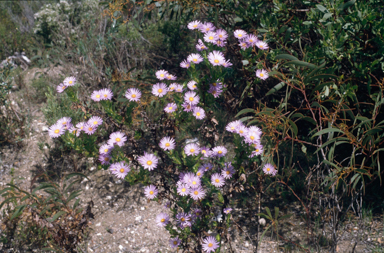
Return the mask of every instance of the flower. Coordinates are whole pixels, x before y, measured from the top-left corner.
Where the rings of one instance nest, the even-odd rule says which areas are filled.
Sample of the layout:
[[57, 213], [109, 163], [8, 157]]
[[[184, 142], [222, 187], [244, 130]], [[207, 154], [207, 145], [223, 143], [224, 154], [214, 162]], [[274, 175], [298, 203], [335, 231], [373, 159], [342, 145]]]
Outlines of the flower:
[[183, 85], [179, 84], [175, 87], [175, 91], [178, 92], [182, 92], [183, 90]]
[[228, 35], [226, 31], [222, 29], [218, 29], [217, 31], [216, 29], [216, 33], [217, 35], [219, 40], [221, 41], [225, 41], [228, 37]]
[[64, 117], [60, 119], [59, 119], [56, 124], [59, 124], [63, 126], [64, 127], [69, 126], [67, 125], [71, 124], [71, 120], [73, 120], [69, 117]]
[[227, 43], [226, 41], [217, 40], [216, 42], [215, 40], [215, 44], [220, 47], [224, 47]]
[[277, 171], [273, 165], [269, 163], [267, 163], [263, 168], [263, 172], [268, 175], [275, 176], [277, 173]]
[[110, 163], [110, 159], [112, 158], [108, 155], [100, 155], [99, 157], [99, 161], [100, 161], [102, 165], [109, 165]]
[[208, 236], [210, 237], [207, 237], [203, 240], [202, 247], [204, 251], [204, 252], [208, 253], [213, 252], [219, 247], [219, 244], [213, 236]]
[[108, 144], [112, 146], [116, 144], [121, 147], [122, 147], [127, 139], [127, 138], [124, 133], [117, 131], [119, 132], [115, 132], [110, 135], [110, 140], [109, 138]]
[[158, 70], [156, 73], [156, 77], [160, 80], [164, 80], [166, 77], [167, 74], [168, 76], [168, 72], [165, 70]]
[[62, 83], [60, 83], [57, 87], [56, 89], [58, 93], [61, 93], [68, 87], [66, 86]]
[[225, 183], [225, 180], [223, 176], [218, 173], [213, 173], [215, 174], [212, 174], [211, 178], [211, 182], [214, 186], [218, 187], [222, 187]]
[[88, 121], [87, 124], [92, 125], [96, 127], [97, 127], [103, 123], [103, 121], [100, 117], [96, 116], [91, 117]]
[[185, 102], [190, 103], [192, 105], [197, 105], [199, 103], [199, 99], [200, 99], [198, 95], [194, 92], [193, 91], [189, 91], [185, 93], [184, 98]]
[[255, 46], [258, 41], [259, 41], [255, 35], [251, 34], [249, 35], [248, 36], [245, 41], [250, 45], [253, 46]]
[[144, 188], [144, 192], [145, 196], [149, 199], [153, 199], [157, 196], [158, 192], [157, 188], [153, 185], [150, 185]]
[[200, 177], [200, 178], [204, 175], [205, 171], [205, 169], [204, 168], [200, 168], [196, 173], [196, 176]]
[[241, 30], [239, 29], [234, 31], [234, 36], [239, 39], [243, 39], [246, 38], [247, 34], [244, 30]]
[[239, 120], [235, 120], [237, 121], [230, 122], [226, 127], [226, 130], [233, 133], [236, 133], [236, 130], [242, 125], [244, 124]]
[[113, 94], [112, 90], [108, 88], [103, 88], [105, 89], [101, 89], [99, 92], [101, 96], [101, 100], [111, 100], [113, 95]]
[[230, 164], [232, 163], [226, 163], [225, 166], [222, 171], [221, 175], [226, 179], [230, 179], [235, 172], [234, 167]]
[[53, 125], [49, 128], [48, 133], [51, 138], [56, 138], [64, 134], [64, 128], [62, 124], [57, 123]]
[[156, 96], [162, 97], [166, 94], [168, 90], [167, 86], [163, 83], [156, 83], [152, 88], [152, 94], [154, 94]]
[[201, 55], [197, 54], [191, 54], [187, 57], [187, 61], [192, 62], [195, 64], [198, 64], [203, 61], [203, 57], [202, 59]]
[[166, 208], [170, 208], [171, 206], [171, 202], [169, 201], [167, 201], [164, 205], [163, 207]]
[[232, 66], [232, 63], [228, 60], [227, 60], [223, 62], [222, 65], [223, 67], [228, 68]]
[[132, 102], [133, 101], [138, 102], [140, 100], [141, 96], [141, 91], [139, 89], [135, 88], [131, 88], [126, 91], [125, 96], [128, 100]]
[[100, 91], [93, 91], [93, 93], [91, 95], [91, 99], [96, 102], [98, 102], [102, 99]]
[[170, 84], [170, 85], [168, 89], [168, 91], [174, 91], [178, 85], [177, 83], [174, 83]]
[[173, 238], [172, 237], [169, 241], [171, 248], [175, 248], [179, 246], [181, 242], [181, 240], [177, 237]]
[[259, 155], [261, 155], [263, 152], [263, 146], [260, 144], [254, 144], [254, 148], [256, 149], [254, 149], [249, 157], [253, 157]]
[[78, 133], [79, 132], [80, 132], [76, 127], [72, 126], [68, 131], [77, 136], [79, 136]]
[[64, 85], [68, 87], [70, 86], [74, 86], [76, 82], [76, 78], [72, 76], [68, 77], [66, 77], [63, 82]]
[[215, 98], [219, 97], [223, 91], [222, 92], [221, 86], [218, 86], [216, 87], [212, 85], [210, 85], [210, 90], [209, 88], [208, 93], [212, 94]]
[[196, 187], [200, 185], [201, 185], [201, 181], [200, 177], [199, 177], [192, 173], [189, 173], [184, 176], [183, 181], [190, 187]]
[[189, 61], [185, 60], [180, 63], [180, 67], [184, 68], [188, 68], [187, 69], [191, 66], [190, 65]]
[[158, 159], [154, 154], [150, 154], [146, 153], [144, 155], [138, 158], [139, 163], [145, 168], [143, 169], [148, 169], [150, 171], [156, 168], [158, 163]]
[[231, 213], [233, 209], [229, 207], [228, 208], [224, 208], [223, 212], [227, 214]]
[[185, 154], [189, 156], [190, 155], [194, 155], [194, 156], [199, 154], [200, 150], [199, 146], [198, 145], [194, 143], [189, 143], [191, 144], [187, 144], [184, 149]]
[[166, 76], [166, 79], [169, 80], [176, 80], [177, 78], [177, 77], [173, 75], [168, 73]]
[[217, 66], [221, 65], [224, 60], [225, 62], [225, 59], [223, 53], [219, 51], [214, 51], [208, 54], [208, 59], [213, 66]]
[[204, 22], [206, 23], [201, 24], [199, 28], [201, 32], [206, 33], [211, 31], [215, 31], [216, 28], [215, 28], [213, 24], [209, 22]]
[[193, 110], [193, 114], [196, 118], [197, 119], [202, 120], [200, 119], [204, 119], [205, 115], [205, 112], [203, 108], [199, 107], [196, 106]]
[[205, 33], [204, 38], [205, 41], [211, 43], [215, 43], [218, 39], [218, 37], [216, 33], [212, 31], [208, 31], [210, 32]]
[[245, 136], [248, 132], [248, 128], [246, 126], [242, 125], [241, 125], [236, 129], [235, 133], [237, 133], [241, 136], [245, 137]]
[[213, 156], [222, 157], [226, 155], [227, 153], [227, 149], [223, 146], [218, 146], [212, 149], [212, 154]]
[[198, 29], [201, 24], [201, 22], [197, 20], [190, 22], [187, 27], [189, 28], [187, 29], [193, 30]]
[[263, 41], [259, 40], [256, 42], [256, 46], [260, 49], [265, 50], [269, 48], [267, 43]]
[[191, 188], [189, 192], [190, 197], [191, 197], [195, 200], [199, 200], [204, 198], [206, 193], [206, 192], [201, 186], [197, 186], [199, 187]]
[[125, 166], [125, 162], [117, 162], [119, 163], [115, 163], [110, 166], [110, 170], [114, 170], [114, 172], [112, 172], [117, 178], [124, 179], [126, 175], [127, 175], [130, 170], [130, 167], [126, 165]]
[[178, 224], [181, 228], [190, 227], [192, 225], [191, 222], [191, 215], [187, 213], [178, 213], [176, 216], [176, 217]]
[[81, 131], [85, 130], [84, 129], [84, 125], [85, 127], [86, 122], [79, 122], [80, 123], [76, 124], [76, 127]]
[[211, 150], [207, 147], [202, 147], [200, 151], [201, 155], [202, 153], [204, 157], [210, 157], [211, 155]]
[[174, 103], [168, 103], [166, 107], [164, 109], [165, 112], [170, 113], [175, 112], [177, 108], [177, 105]]
[[199, 51], [206, 50], [207, 48], [203, 42], [202, 42], [200, 38], [197, 45], [196, 43], [196, 49]]
[[167, 215], [169, 214], [163, 213], [161, 213], [157, 215], [156, 220], [157, 225], [161, 227], [165, 227], [169, 222], [169, 218], [171, 218]]
[[113, 146], [112, 146], [108, 144], [106, 144], [102, 145], [99, 149], [99, 153], [102, 154], [106, 155], [110, 153], [113, 149]]
[[205, 171], [208, 171], [212, 169], [213, 167], [214, 166], [210, 163], [206, 163], [204, 164], [199, 168], [203, 168]]
[[173, 138], [169, 137], [163, 137], [160, 141], [159, 146], [164, 150], [173, 150], [175, 147], [175, 140]]
[[197, 82], [193, 80], [191, 82], [190, 80], [187, 84], [187, 86], [190, 90], [194, 90], [198, 87], [196, 86]]
[[89, 135], [91, 135], [95, 133], [97, 129], [97, 126], [96, 126], [86, 123], [84, 126], [84, 132], [88, 134]]
[[195, 106], [190, 104], [191, 103], [186, 102], [181, 105], [184, 107], [184, 111], [189, 112], [194, 111], [192, 110], [196, 107]]
[[256, 72], [256, 77], [261, 78], [259, 79], [266, 80], [269, 76], [269, 75], [267, 71], [263, 69], [262, 70], [258, 69]]
[[242, 50], [244, 50], [250, 47], [250, 46], [246, 41], [242, 40], [241, 42], [240, 40], [239, 46], [240, 46]]
[[178, 185], [177, 189], [177, 193], [181, 196], [185, 196], [189, 194], [189, 187], [186, 185], [188, 184], [182, 183]]

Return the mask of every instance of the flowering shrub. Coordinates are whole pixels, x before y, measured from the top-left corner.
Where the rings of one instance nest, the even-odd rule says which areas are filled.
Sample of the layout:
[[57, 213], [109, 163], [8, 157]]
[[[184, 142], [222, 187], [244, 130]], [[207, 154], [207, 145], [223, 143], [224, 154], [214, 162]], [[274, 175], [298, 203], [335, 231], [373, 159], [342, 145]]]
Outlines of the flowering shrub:
[[[189, 79], [177, 82], [177, 77], [165, 70], [158, 70], [155, 77], [159, 80], [150, 90], [134, 88], [129, 88], [125, 91], [106, 88], [94, 91], [90, 97], [114, 123], [131, 126], [128, 113], [141, 108], [142, 122], [151, 125], [145, 110], [158, 110], [162, 118], [173, 126], [167, 132], [158, 127], [148, 127], [154, 131], [148, 140], [142, 137], [140, 132], [147, 130], [143, 126], [134, 133], [126, 131], [124, 127], [117, 127], [118, 131], [111, 132], [108, 139], [99, 144], [99, 149], [91, 144], [96, 141], [95, 133], [102, 130], [106, 125], [101, 117], [92, 115], [84, 122], [72, 122], [71, 118], [64, 117], [49, 128], [49, 135], [53, 138], [60, 137], [75, 149], [92, 155], [98, 152], [98, 157], [102, 168], [107, 169], [118, 178], [124, 178], [131, 183], [141, 182], [147, 185], [144, 190], [144, 194], [148, 199], [166, 201], [170, 214], [162, 213], [155, 219], [158, 225], [168, 230], [172, 238], [170, 242], [171, 246], [208, 252], [215, 252], [224, 242], [229, 227], [232, 207], [236, 202], [229, 200], [234, 185], [241, 184], [241, 174], [245, 166], [249, 166], [260, 175], [275, 176], [278, 172], [271, 158], [263, 157], [264, 147], [271, 144], [263, 142], [261, 129], [256, 126], [247, 127], [243, 122], [238, 120], [230, 122], [216, 132], [227, 138], [217, 140], [198, 135], [183, 141], [189, 134], [184, 128], [193, 127], [198, 130], [214, 122], [217, 100], [226, 89], [225, 80], [230, 74], [231, 60], [225, 58], [223, 48], [229, 35], [225, 30], [216, 28], [212, 23], [195, 21], [188, 25], [189, 29], [199, 31], [197, 49], [201, 53], [193, 53], [180, 63], [181, 67], [186, 69]], [[264, 52], [269, 46], [252, 35], [250, 40], [244, 30], [237, 30], [233, 34], [244, 48], [257, 47]], [[76, 97], [72, 89], [76, 82], [75, 77], [68, 77], [56, 88], [59, 93], [65, 92], [76, 103]], [[124, 94], [124, 98], [118, 96], [117, 100], [126, 103], [127, 114], [121, 115], [115, 101], [115, 94]], [[268, 79], [268, 70], [261, 69], [254, 73], [262, 80]], [[144, 96], [152, 101], [149, 105], [142, 102]], [[215, 236], [206, 236], [204, 231], [214, 231]], [[139, 148], [138, 140], [145, 142], [146, 146]], [[160, 110], [151, 105], [157, 104]]]

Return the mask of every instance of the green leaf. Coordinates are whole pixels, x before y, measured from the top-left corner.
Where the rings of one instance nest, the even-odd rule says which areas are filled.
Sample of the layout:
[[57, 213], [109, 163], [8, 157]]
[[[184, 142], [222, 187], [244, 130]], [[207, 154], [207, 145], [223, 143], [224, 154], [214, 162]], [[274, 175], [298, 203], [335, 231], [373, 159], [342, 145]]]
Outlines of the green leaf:
[[342, 3], [339, 7], [338, 6], [339, 10], [343, 10], [346, 9], [355, 4], [356, 0], [352, 0], [347, 2], [343, 4]]
[[299, 59], [289, 54], [281, 54], [279, 55], [278, 55], [274, 58], [277, 59], [285, 59], [293, 61], [299, 61]]
[[50, 220], [50, 222], [53, 222], [61, 216], [66, 213], [68, 212], [65, 211], [60, 211], [56, 213]]
[[249, 108], [245, 109], [244, 109], [239, 112], [235, 117], [238, 117], [243, 114], [252, 112], [255, 113], [256, 113], [256, 110]]
[[22, 214], [22, 212], [25, 208], [27, 205], [21, 205], [15, 208], [15, 211], [11, 217], [10, 220], [14, 220], [13, 219], [18, 217], [18, 216]]
[[312, 136], [312, 138], [316, 136], [320, 136], [320, 135], [328, 133], [332, 133], [337, 132], [345, 134], [344, 133], [342, 130], [335, 128], [326, 128], [328, 129], [324, 129], [318, 132]]
[[279, 212], [279, 208], [278, 207], [274, 207], [275, 213], [275, 220], [277, 220]]
[[327, 8], [322, 5], [318, 4], [317, 6], [316, 4], [317, 9], [318, 9], [322, 12], [324, 13], [328, 11]]
[[272, 219], [272, 217], [273, 217], [269, 208], [267, 207], [266, 206], [266, 211], [270, 218]]
[[307, 82], [309, 82], [317, 79], [330, 78], [337, 79], [337, 76], [336, 75], [328, 74], [318, 74], [320, 75], [316, 75], [308, 79]]
[[281, 82], [279, 83], [272, 88], [272, 89], [267, 92], [265, 96], [267, 96], [276, 92], [285, 86], [286, 84], [285, 82]]
[[242, 62], [244, 66], [249, 64], [249, 61], [247, 60], [242, 60]]
[[302, 144], [302, 145], [301, 149], [304, 154], [308, 153], [307, 152], [307, 149], [305, 145]]
[[293, 61], [287, 62], [282, 65], [294, 65], [302, 67], [307, 67], [313, 69], [317, 68], [317, 66], [313, 64], [301, 61], [295, 60]]
[[292, 120], [288, 119], [288, 122], [291, 126], [290, 131], [291, 129], [294, 138], [296, 138], [296, 137], [298, 133], [298, 128], [297, 126]]

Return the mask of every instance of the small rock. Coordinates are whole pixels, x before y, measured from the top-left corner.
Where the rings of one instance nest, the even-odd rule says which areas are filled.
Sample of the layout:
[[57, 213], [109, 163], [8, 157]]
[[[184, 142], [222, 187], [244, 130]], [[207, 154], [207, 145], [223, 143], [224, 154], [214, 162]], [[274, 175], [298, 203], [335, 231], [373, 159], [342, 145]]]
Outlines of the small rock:
[[98, 223], [94, 226], [101, 226], [101, 223]]
[[112, 234], [113, 234], [114, 231], [112, 230], [114, 229], [108, 228], [107, 231], [108, 232]]
[[142, 217], [140, 216], [138, 216], [134, 219], [137, 221], [141, 220]]
[[145, 207], [141, 207], [141, 210], [145, 210]]

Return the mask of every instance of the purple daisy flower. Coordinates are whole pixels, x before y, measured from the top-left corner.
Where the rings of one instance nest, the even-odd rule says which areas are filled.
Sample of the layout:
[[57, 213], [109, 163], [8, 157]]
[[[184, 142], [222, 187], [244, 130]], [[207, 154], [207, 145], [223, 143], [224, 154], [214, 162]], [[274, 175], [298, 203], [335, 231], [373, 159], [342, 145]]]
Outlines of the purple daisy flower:
[[234, 32], [234, 36], [239, 39], [243, 39], [247, 37], [247, 33], [243, 30], [237, 29], [239, 30], [235, 30]]
[[89, 135], [91, 135], [95, 133], [97, 129], [97, 126], [94, 126], [90, 124], [86, 123], [84, 126], [84, 132], [88, 134]]
[[196, 87], [197, 82], [193, 80], [191, 81], [190, 81], [187, 83], [187, 87], [191, 90], [193, 90], [197, 89], [197, 85]]
[[256, 77], [261, 78], [259, 79], [266, 80], [269, 76], [269, 75], [267, 71], [263, 69], [262, 70], [258, 69], [256, 72]]
[[239, 45], [243, 51], [244, 50], [245, 50], [250, 47], [250, 43], [249, 45], [245, 40], [241, 40], [243, 41], [240, 41]]
[[169, 209], [171, 206], [171, 202], [169, 201], [167, 201], [164, 205], [163, 207], [167, 209]]
[[222, 176], [226, 179], [230, 179], [235, 172], [235, 171], [232, 165], [230, 163], [226, 165], [222, 170]]
[[268, 175], [273, 176], [275, 176], [277, 173], [277, 171], [273, 165], [269, 163], [267, 163], [263, 168], [263, 172]]
[[197, 176], [200, 178], [204, 175], [205, 171], [205, 169], [204, 168], [200, 168], [196, 173], [196, 177]]
[[215, 174], [212, 174], [211, 178], [211, 182], [214, 186], [218, 187], [222, 187], [225, 183], [225, 180], [223, 176], [218, 173], [213, 173]]
[[196, 216], [193, 218], [200, 218], [202, 215], [202, 210], [198, 208], [194, 208], [196, 209], [193, 209], [193, 216]]
[[259, 49], [264, 50], [268, 49], [269, 48], [267, 43], [263, 41], [259, 40], [256, 42], [256, 45]]
[[199, 168], [203, 168], [206, 172], [212, 169], [213, 167], [214, 166], [210, 163], [206, 163], [204, 164]]
[[130, 170], [130, 167], [123, 162], [117, 162], [119, 163], [115, 163], [110, 166], [110, 170], [115, 172], [112, 172], [117, 178], [124, 179]]
[[254, 144], [254, 148], [255, 148], [252, 152], [250, 156], [249, 156], [250, 158], [255, 156], [260, 155], [263, 153], [263, 145], [262, 145], [258, 143], [259, 144]]
[[222, 64], [225, 59], [222, 52], [218, 51], [214, 51], [208, 54], [208, 59], [210, 63], [214, 66], [218, 66]]
[[78, 133], [79, 131], [76, 127], [72, 126], [68, 131], [76, 136], [78, 136]]
[[193, 30], [198, 29], [201, 23], [200, 21], [196, 20], [191, 22], [190, 22], [187, 27], [189, 28], [187, 29]]
[[225, 41], [218, 40], [215, 42], [215, 46], [216, 45], [220, 47], [226, 47], [224, 46], [228, 43]]
[[154, 154], [144, 153], [144, 155], [138, 158], [139, 163], [145, 168], [143, 169], [148, 169], [150, 171], [156, 168], [158, 163], [158, 159]]
[[200, 153], [200, 149], [198, 145], [194, 143], [189, 143], [191, 144], [187, 144], [184, 149], [185, 154], [189, 156], [191, 155], [195, 156], [199, 154]]
[[248, 128], [244, 125], [240, 125], [236, 130], [235, 133], [238, 133], [240, 136], [245, 137], [248, 132]]
[[191, 222], [191, 215], [187, 213], [178, 213], [176, 216], [177, 221], [178, 225], [182, 228], [189, 227], [192, 225]]
[[80, 123], [76, 124], [76, 127], [81, 131], [85, 130], [84, 129], [84, 125], [85, 127], [86, 122], [79, 122]]
[[175, 87], [175, 91], [180, 93], [181, 92], [183, 91], [183, 85], [179, 84]]
[[220, 82], [219, 78], [217, 81], [212, 83], [211, 86], [215, 87], [216, 88], [220, 88], [221, 89], [223, 87], [222, 82]]
[[212, 94], [215, 98], [219, 97], [223, 91], [222, 91], [221, 87], [216, 87], [212, 85], [210, 85], [210, 90], [209, 88], [208, 93]]
[[92, 125], [96, 127], [100, 126], [103, 122], [103, 121], [100, 117], [96, 116], [91, 117], [88, 121], [87, 124]]
[[218, 146], [212, 149], [212, 156], [221, 157], [225, 156], [227, 153], [227, 149], [223, 146]]
[[248, 36], [246, 40], [245, 40], [249, 45], [254, 46], [255, 46], [258, 41], [259, 41], [255, 35], [251, 34], [249, 35]]
[[163, 83], [156, 83], [152, 88], [152, 94], [156, 95], [154, 96], [162, 97], [167, 94], [168, 89], [166, 85]]
[[99, 153], [101, 154], [105, 154], [104, 155], [110, 154], [113, 149], [113, 146], [106, 144], [102, 145], [99, 149]]
[[171, 248], [176, 248], [180, 245], [181, 241], [178, 237], [174, 237], [176, 238], [171, 238], [169, 241]]
[[224, 41], [228, 38], [228, 34], [225, 30], [221, 29], [217, 29], [219, 30], [216, 30], [216, 35], [217, 33], [218, 38], [220, 41]]
[[210, 157], [211, 155], [211, 151], [207, 146], [206, 148], [205, 146], [201, 148], [200, 153], [203, 154], [204, 157]]
[[145, 196], [149, 199], [153, 199], [157, 196], [158, 192], [157, 188], [153, 185], [150, 185], [144, 188], [144, 192]]
[[204, 119], [205, 115], [205, 112], [203, 108], [199, 107], [196, 106], [193, 110], [193, 114], [196, 118], [197, 119], [202, 120], [200, 119]]
[[185, 60], [184, 60], [180, 63], [180, 67], [184, 68], [188, 68], [187, 69], [191, 66], [190, 65], [189, 61]]
[[206, 193], [206, 192], [201, 186], [197, 186], [199, 187], [191, 188], [189, 192], [190, 197], [194, 199], [196, 201], [204, 198]]
[[68, 87], [70, 86], [74, 86], [76, 82], [76, 78], [72, 76], [68, 77], [66, 77], [63, 82], [64, 85]]
[[211, 43], [215, 43], [218, 39], [218, 37], [216, 33], [212, 31], [208, 31], [210, 32], [205, 33], [204, 37], [204, 41]]
[[194, 111], [192, 110], [196, 107], [195, 106], [190, 104], [191, 103], [186, 102], [182, 104], [182, 105], [184, 109], [184, 111], [189, 112]]
[[188, 175], [184, 176], [183, 180], [188, 186], [193, 188], [201, 185], [201, 181], [200, 177], [199, 177], [192, 173], [191, 175], [187, 174]]
[[175, 91], [175, 90], [178, 85], [177, 83], [174, 83], [170, 84], [170, 85], [168, 89], [168, 91]]
[[189, 193], [189, 189], [190, 187], [186, 185], [188, 184], [182, 183], [178, 185], [177, 189], [177, 193], [181, 196], [187, 196]]
[[175, 112], [177, 108], [177, 105], [174, 103], [168, 103], [164, 109], [165, 112], [170, 113]]
[[140, 90], [136, 88], [131, 88], [126, 91], [125, 96], [130, 102], [135, 101], [133, 102], [138, 102], [140, 99], [142, 94]]
[[187, 57], [187, 61], [192, 62], [195, 64], [198, 64], [202, 62], [203, 61], [203, 57], [202, 59], [201, 55], [197, 54], [191, 54]]
[[207, 237], [203, 240], [202, 247], [204, 251], [204, 252], [208, 253], [213, 252], [219, 247], [219, 244], [213, 236], [208, 236], [210, 237]]
[[161, 227], [165, 227], [169, 222], [170, 217], [169, 216], [169, 215], [165, 213], [161, 213], [157, 215], [156, 220], [157, 225]]
[[223, 62], [222, 65], [223, 67], [228, 68], [232, 66], [233, 64], [228, 60], [227, 60]]
[[244, 124], [239, 120], [235, 120], [237, 121], [230, 122], [226, 127], [226, 130], [233, 133], [236, 133], [236, 130], [242, 125]]
[[102, 99], [102, 95], [101, 95], [100, 91], [93, 91], [93, 93], [91, 95], [91, 99], [96, 102], [98, 102]]
[[193, 91], [189, 91], [185, 93], [184, 98], [185, 102], [190, 103], [192, 105], [197, 105], [199, 103], [199, 99], [200, 99], [198, 95], [194, 92]]
[[199, 51], [206, 50], [207, 48], [203, 42], [199, 39], [198, 44], [196, 44], [196, 49]]
[[167, 72], [169, 71], [163, 70], [158, 70], [156, 73], [156, 77], [160, 80], [164, 80], [169, 73]]
[[99, 92], [101, 96], [101, 100], [111, 100], [113, 96], [113, 94], [112, 90], [108, 88], [103, 88], [105, 89], [101, 89]]
[[173, 75], [168, 73], [166, 76], [166, 79], [169, 80], [176, 80], [177, 78], [177, 77]]
[[233, 209], [229, 207], [228, 208], [224, 208], [223, 212], [226, 214], [227, 214], [231, 213]]
[[109, 165], [111, 160], [111, 157], [108, 155], [99, 155], [99, 161], [100, 161], [102, 165]]
[[110, 135], [110, 139], [108, 140], [108, 144], [112, 146], [116, 145], [115, 144], [121, 147], [123, 146], [127, 139], [127, 138], [124, 133], [117, 131], [119, 132], [115, 132]]
[[159, 146], [164, 150], [173, 150], [175, 147], [175, 140], [173, 138], [169, 137], [163, 137], [160, 141]]
[[61, 93], [68, 87], [66, 86], [62, 83], [60, 83], [57, 87], [56, 89], [58, 93]]
[[201, 24], [199, 28], [202, 33], [206, 33], [211, 31], [215, 31], [216, 28], [215, 28], [213, 24], [209, 22], [204, 22], [206, 23]]
[[56, 138], [64, 134], [65, 131], [63, 125], [58, 123], [57, 123], [53, 125], [49, 128], [48, 133], [51, 138]]
[[60, 119], [55, 123], [58, 124], [59, 124], [63, 126], [63, 127], [68, 126], [71, 122], [72, 119], [69, 117], [64, 117]]

